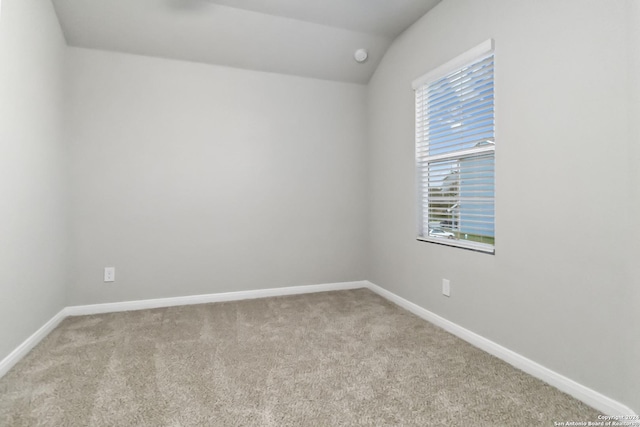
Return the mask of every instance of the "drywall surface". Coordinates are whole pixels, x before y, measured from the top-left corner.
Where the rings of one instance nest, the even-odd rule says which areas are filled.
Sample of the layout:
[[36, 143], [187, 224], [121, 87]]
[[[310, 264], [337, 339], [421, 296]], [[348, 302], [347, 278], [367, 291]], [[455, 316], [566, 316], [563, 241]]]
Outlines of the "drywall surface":
[[[631, 335], [636, 337], [630, 313], [634, 311], [637, 320], [637, 304], [628, 306], [637, 293], [629, 267], [631, 259], [630, 218], [630, 164], [625, 158], [632, 143], [627, 108], [629, 101], [627, 83], [629, 35], [627, 30], [626, 1], [573, 0], [511, 1], [448, 0], [441, 3], [394, 42], [370, 82], [368, 94], [370, 209], [369, 280], [399, 295], [601, 393], [640, 411], [640, 403], [630, 386], [632, 371]], [[412, 80], [491, 37], [496, 44], [496, 256], [416, 241], [416, 208], [414, 176], [414, 98]], [[451, 280], [451, 298], [441, 295], [442, 278]]]
[[[69, 48], [72, 87], [69, 118], [72, 165], [73, 276], [69, 304], [85, 304], [345, 281], [364, 279], [364, 246], [366, 227], [365, 103], [367, 89], [363, 86], [77, 48]], [[103, 267], [115, 266], [115, 283], [103, 283]]]
[[65, 151], [62, 136], [63, 77], [65, 45], [51, 2], [39, 0], [3, 0], [0, 18], [0, 308], [0, 360], [63, 308], [68, 269], [67, 260], [68, 231], [66, 209]]
[[[630, 152], [628, 158], [628, 162], [631, 173], [630, 184], [631, 182], [630, 195], [632, 206], [630, 218], [632, 245], [628, 255], [634, 293], [627, 303], [632, 309], [624, 311], [630, 316], [630, 327], [626, 332], [630, 339], [631, 371], [627, 381], [631, 389], [631, 394], [634, 398], [633, 404], [635, 408], [640, 408], [640, 363], [636, 362], [640, 360], [640, 264], [638, 260], [640, 253], [640, 194], [640, 1], [634, 0], [629, 0], [627, 13], [629, 34], [629, 66], [628, 70], [630, 103], [629, 112], [629, 120], [631, 127]], [[636, 413], [640, 413], [640, 409], [636, 409]]]

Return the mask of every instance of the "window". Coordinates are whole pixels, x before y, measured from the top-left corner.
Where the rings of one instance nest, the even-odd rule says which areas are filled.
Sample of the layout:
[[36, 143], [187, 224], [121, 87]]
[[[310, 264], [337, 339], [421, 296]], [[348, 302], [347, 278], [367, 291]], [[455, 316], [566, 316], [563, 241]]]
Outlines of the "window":
[[416, 99], [416, 172], [418, 199], [418, 239], [490, 253], [494, 253], [495, 243], [495, 133], [494, 110], [494, 64], [493, 41], [489, 40], [418, 79], [413, 83]]

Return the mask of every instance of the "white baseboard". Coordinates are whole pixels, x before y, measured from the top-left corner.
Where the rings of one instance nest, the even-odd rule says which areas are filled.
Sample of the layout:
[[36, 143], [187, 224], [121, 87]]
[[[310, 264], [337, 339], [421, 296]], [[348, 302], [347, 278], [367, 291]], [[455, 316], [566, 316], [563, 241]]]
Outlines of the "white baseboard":
[[616, 416], [627, 415], [636, 416], [631, 408], [600, 393], [576, 382], [521, 355], [452, 322], [425, 309], [379, 286], [367, 281], [367, 287], [374, 292], [416, 315], [436, 325], [471, 344], [525, 372], [551, 385], [607, 415]]
[[488, 353], [580, 400], [607, 415], [636, 415], [629, 407], [576, 382], [500, 345], [435, 314], [407, 300], [368, 281], [357, 281], [337, 283], [277, 288], [190, 296], [121, 302], [67, 307], [62, 310], [0, 362], [0, 378], [4, 375], [59, 324], [66, 316], [73, 316], [137, 310], [153, 308], [261, 298], [269, 297], [363, 288], [367, 288], [418, 316], [440, 327]]
[[232, 301], [301, 294], [353, 289], [368, 287], [369, 282], [364, 281], [346, 282], [312, 285], [253, 290], [211, 294], [131, 301], [66, 307], [66, 316], [74, 316], [138, 310], [164, 307], [210, 303], [217, 302]]
[[67, 315], [64, 308], [52, 318], [44, 325], [29, 337], [6, 357], [0, 361], [0, 378], [4, 376], [11, 368], [25, 356], [63, 320]]
[[0, 378], [6, 374], [13, 366], [25, 356], [65, 318], [69, 316], [74, 316], [126, 311], [217, 302], [232, 301], [270, 297], [353, 289], [364, 288], [368, 287], [369, 281], [355, 281], [353, 282], [346, 282], [323, 284], [242, 291], [179, 297], [119, 302], [78, 306], [70, 306], [63, 309], [38, 330], [28, 338], [6, 357], [0, 361]]

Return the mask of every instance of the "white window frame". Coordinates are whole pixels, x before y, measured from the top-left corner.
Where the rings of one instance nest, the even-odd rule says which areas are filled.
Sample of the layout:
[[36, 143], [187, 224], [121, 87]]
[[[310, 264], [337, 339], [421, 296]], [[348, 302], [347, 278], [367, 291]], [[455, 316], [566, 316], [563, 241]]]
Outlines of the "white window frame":
[[[424, 196], [421, 180], [424, 167], [419, 164], [416, 151], [415, 167], [416, 185], [417, 240], [473, 250], [491, 254], [495, 254], [495, 240], [493, 245], [485, 243], [471, 241], [429, 236], [428, 231], [424, 232], [424, 223], [423, 219], [424, 211], [423, 203], [428, 203]], [[490, 39], [469, 50], [418, 78], [413, 81], [412, 88], [416, 91], [431, 83], [467, 66], [490, 57], [494, 55], [494, 39]], [[458, 155], [479, 155], [493, 151], [495, 163], [495, 144], [482, 147], [477, 147], [457, 152]], [[419, 120], [416, 110], [416, 141], [414, 145], [418, 146], [418, 130]], [[428, 162], [435, 162], [438, 156], [432, 156]], [[494, 190], [495, 188], [495, 165], [494, 167]], [[495, 216], [493, 217], [493, 225], [495, 231]], [[495, 100], [493, 113], [495, 121]], [[493, 200], [495, 210], [495, 194]], [[494, 101], [495, 99], [495, 87], [494, 89]]]

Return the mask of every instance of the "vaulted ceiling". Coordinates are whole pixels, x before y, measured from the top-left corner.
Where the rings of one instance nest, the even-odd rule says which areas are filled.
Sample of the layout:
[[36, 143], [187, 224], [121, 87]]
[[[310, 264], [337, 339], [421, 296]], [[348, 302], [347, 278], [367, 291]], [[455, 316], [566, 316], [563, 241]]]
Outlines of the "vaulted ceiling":
[[[392, 40], [437, 4], [441, 0], [53, 0], [59, 18], [68, 44], [72, 46], [100, 49], [236, 67], [332, 80], [366, 84]], [[361, 48], [367, 49], [370, 58], [360, 65], [353, 58], [354, 51]]]

